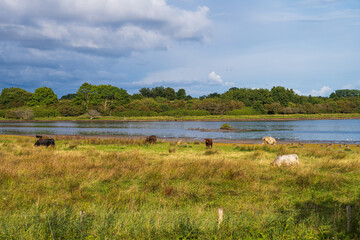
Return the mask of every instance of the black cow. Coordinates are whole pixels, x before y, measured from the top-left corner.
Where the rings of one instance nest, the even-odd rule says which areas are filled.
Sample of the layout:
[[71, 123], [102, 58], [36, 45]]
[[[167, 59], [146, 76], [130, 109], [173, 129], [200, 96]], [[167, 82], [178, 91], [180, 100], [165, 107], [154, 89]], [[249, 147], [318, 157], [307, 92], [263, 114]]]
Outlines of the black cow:
[[36, 138], [41, 139], [42, 139], [42, 135], [36, 135]]
[[45, 146], [47, 147], [51, 145], [51, 146], [55, 146], [55, 141], [52, 137], [51, 139], [41, 139], [37, 140], [35, 144], [33, 145], [36, 146]]
[[146, 137], [146, 138], [145, 142], [151, 144], [156, 144], [157, 140], [157, 137], [154, 135], [153, 135]]
[[205, 142], [206, 148], [212, 148], [213, 144], [213, 140], [211, 139], [205, 139]]

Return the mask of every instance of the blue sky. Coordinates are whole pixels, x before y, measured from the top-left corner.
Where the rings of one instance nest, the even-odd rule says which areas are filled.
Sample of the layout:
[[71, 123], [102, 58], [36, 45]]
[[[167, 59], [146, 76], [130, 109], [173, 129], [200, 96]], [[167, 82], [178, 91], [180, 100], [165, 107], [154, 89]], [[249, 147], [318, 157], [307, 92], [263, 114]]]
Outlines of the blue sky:
[[261, 88], [270, 88], [274, 86], [282, 86], [293, 89], [301, 95], [327, 96], [333, 91], [339, 89], [360, 89], [360, 0], [230, 0], [226, 1], [202, 0], [63, 0], [52, 1], [32, 0], [0, 0], [0, 89], [11, 87], [20, 87], [32, 92], [39, 87], [51, 87], [59, 97], [65, 94], [75, 92], [84, 81], [93, 84], [109, 84], [126, 89], [131, 93], [137, 93], [140, 88], [161, 86], [186, 89], [187, 93], [193, 96], [199, 96], [214, 92], [223, 93], [232, 87]]

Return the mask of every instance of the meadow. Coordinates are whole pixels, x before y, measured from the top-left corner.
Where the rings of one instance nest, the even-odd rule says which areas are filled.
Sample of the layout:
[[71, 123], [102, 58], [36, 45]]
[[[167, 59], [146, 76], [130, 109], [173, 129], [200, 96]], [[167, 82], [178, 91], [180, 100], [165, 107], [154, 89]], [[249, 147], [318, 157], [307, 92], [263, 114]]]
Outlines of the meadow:
[[[78, 137], [74, 136], [56, 136], [56, 147], [34, 147], [35, 137], [0, 135], [0, 239], [360, 239], [360, 145], [320, 144], [280, 144], [273, 146], [250, 144], [214, 143], [213, 149], [206, 149], [203, 142], [169, 142], [161, 141], [154, 145], [146, 144], [143, 139]], [[279, 154], [299, 154], [300, 163], [298, 167], [274, 167], [269, 165]], [[219, 225], [219, 209], [223, 209], [223, 219]], [[351, 207], [350, 214], [346, 210], [347, 205]]]

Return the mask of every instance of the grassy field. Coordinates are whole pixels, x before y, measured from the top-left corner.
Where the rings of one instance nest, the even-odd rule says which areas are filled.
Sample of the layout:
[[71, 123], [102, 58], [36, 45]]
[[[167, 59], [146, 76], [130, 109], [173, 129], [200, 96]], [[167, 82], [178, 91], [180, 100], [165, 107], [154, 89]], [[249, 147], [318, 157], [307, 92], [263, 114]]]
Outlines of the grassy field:
[[[218, 115], [196, 116], [164, 116], [142, 117], [127, 117], [105, 116], [101, 116], [91, 121], [97, 121], [101, 120], [106, 121], [216, 121], [225, 120], [229, 121], [248, 120], [287, 120], [316, 119], [360, 119], [360, 113], [342, 114], [293, 114], [257, 115]], [[66, 121], [89, 120], [89, 117], [79, 116], [77, 117], [56, 117], [36, 118], [33, 120], [44, 121]], [[10, 119], [0, 118], [0, 121], [14, 121], [14, 119]]]
[[[56, 137], [56, 147], [34, 147], [35, 138], [29, 137], [1, 135], [0, 140], [0, 239], [360, 239], [360, 147], [355, 145], [350, 146], [310, 144], [292, 144], [274, 146], [215, 143], [213, 150], [207, 150], [202, 142], [178, 143], [161, 142], [154, 145], [146, 145], [143, 139]], [[276, 168], [270, 165], [277, 155], [297, 153], [300, 159], [299, 167]], [[351, 226], [347, 225], [346, 205], [351, 207]], [[219, 226], [218, 209], [223, 209], [223, 220]]]

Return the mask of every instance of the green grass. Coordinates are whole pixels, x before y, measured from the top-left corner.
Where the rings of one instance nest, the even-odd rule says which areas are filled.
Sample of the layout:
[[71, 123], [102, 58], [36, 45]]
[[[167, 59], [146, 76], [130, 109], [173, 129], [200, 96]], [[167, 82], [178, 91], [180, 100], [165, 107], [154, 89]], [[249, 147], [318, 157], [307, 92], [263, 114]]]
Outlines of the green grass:
[[[171, 144], [167, 142], [160, 142], [155, 145], [146, 145], [144, 139], [57, 137], [55, 147], [34, 147], [35, 138], [14, 136], [0, 136], [0, 239], [360, 239], [360, 146], [350, 146], [351, 152], [337, 144], [327, 147], [316, 144], [305, 144], [302, 148], [284, 144], [275, 146], [215, 143], [212, 150], [206, 149], [204, 144], [190, 143]], [[300, 158], [300, 167], [278, 168], [269, 165], [278, 155], [296, 153]], [[348, 204], [352, 210], [352, 225], [348, 233], [346, 210]], [[224, 209], [224, 221], [218, 226], [218, 208]], [[175, 152], [168, 151], [175, 148]]]
[[[289, 114], [285, 115], [281, 114], [269, 115], [218, 115], [196, 116], [182, 116], [178, 117], [170, 116], [164, 116], [142, 117], [125, 117], [106, 116], [102, 116], [91, 121], [195, 121], [200, 120], [204, 121], [209, 120], [209, 121], [222, 120], [226, 121], [247, 120], [287, 120], [310, 119], [344, 119], [353, 118], [360, 119], [360, 113], [342, 114], [337, 113], [335, 114]], [[90, 121], [89, 118], [85, 118], [80, 116], [81, 117], [58, 117], [36, 118], [33, 120], [44, 121], [77, 121], [75, 120], [84, 121]], [[10, 119], [0, 118], [1, 121], [14, 121], [14, 119]]]

